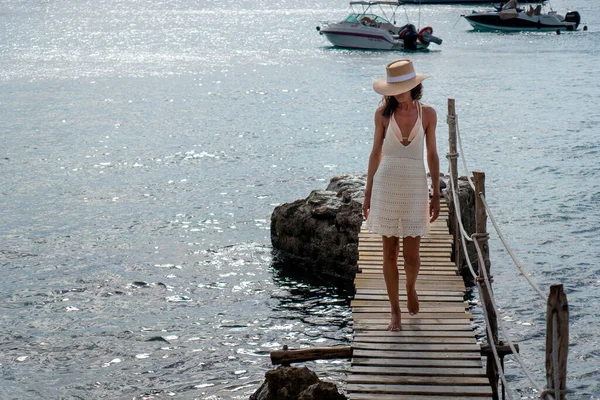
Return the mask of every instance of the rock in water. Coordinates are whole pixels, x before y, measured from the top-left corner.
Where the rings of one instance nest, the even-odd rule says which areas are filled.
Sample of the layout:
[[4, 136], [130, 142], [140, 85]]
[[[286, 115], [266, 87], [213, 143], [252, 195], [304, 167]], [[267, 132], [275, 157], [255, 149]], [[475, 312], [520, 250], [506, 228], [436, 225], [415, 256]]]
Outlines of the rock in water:
[[322, 382], [313, 371], [305, 367], [280, 366], [276, 369], [268, 371], [265, 375], [265, 380], [258, 390], [250, 396], [250, 400], [296, 400], [300, 399], [305, 400], [344, 400], [347, 398], [339, 393], [336, 386], [331, 383]]
[[339, 393], [337, 388], [335, 384], [327, 382], [320, 382], [310, 386], [306, 389], [299, 395], [298, 400], [346, 400], [347, 398], [343, 395]]
[[277, 259], [285, 265], [293, 265], [295, 269], [300, 268], [311, 275], [351, 282], [357, 272], [358, 250], [358, 235], [363, 221], [362, 214], [362, 200], [364, 196], [365, 176], [344, 175], [332, 178], [327, 190], [315, 190], [306, 198], [283, 204], [274, 209], [271, 219], [271, 240]]

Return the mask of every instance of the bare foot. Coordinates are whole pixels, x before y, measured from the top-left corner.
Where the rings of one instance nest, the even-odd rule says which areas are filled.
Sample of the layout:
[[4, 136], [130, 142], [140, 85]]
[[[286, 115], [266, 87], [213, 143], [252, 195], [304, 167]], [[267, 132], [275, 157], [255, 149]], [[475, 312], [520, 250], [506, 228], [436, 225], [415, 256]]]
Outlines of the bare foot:
[[409, 292], [407, 289], [407, 308], [411, 316], [412, 315], [416, 315], [419, 311], [419, 301], [417, 293], [415, 288], [414, 287]]
[[389, 331], [400, 331], [401, 329], [401, 313], [399, 309], [397, 312], [392, 311], [391, 316], [391, 321], [387, 329]]

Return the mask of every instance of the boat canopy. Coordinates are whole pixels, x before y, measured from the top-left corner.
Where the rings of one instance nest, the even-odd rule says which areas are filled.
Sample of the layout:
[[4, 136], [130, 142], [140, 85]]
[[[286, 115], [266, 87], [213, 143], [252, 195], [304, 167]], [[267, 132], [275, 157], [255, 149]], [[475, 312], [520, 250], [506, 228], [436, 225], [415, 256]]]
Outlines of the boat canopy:
[[373, 14], [358, 14], [354, 13], [349, 15], [348, 15], [344, 21], [344, 22], [351, 23], [360, 23], [365, 17], [366, 19], [371, 21], [368, 22], [373, 23], [371, 22], [380, 23], [390, 23], [388, 20], [380, 16]]

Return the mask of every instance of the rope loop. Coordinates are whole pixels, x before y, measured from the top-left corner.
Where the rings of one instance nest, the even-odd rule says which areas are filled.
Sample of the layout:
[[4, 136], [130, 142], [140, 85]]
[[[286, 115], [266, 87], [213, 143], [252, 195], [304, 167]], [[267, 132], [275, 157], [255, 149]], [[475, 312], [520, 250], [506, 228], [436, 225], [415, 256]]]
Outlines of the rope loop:
[[479, 233], [473, 233], [471, 236], [473, 240], [478, 240], [476, 241], [481, 242], [485, 240], [489, 240], [489, 234], [486, 232], [481, 232]]
[[457, 152], [453, 153], [448, 153], [446, 154], [446, 158], [451, 159], [457, 159], [459, 157], [459, 153], [455, 153]]
[[456, 120], [456, 115], [447, 115], [446, 121], [448, 125], [449, 124], [454, 123]]
[[[543, 391], [542, 391], [540, 395], [541, 400], [542, 399], [547, 399], [545, 398], [549, 395], [553, 395], [554, 396], [556, 392], [554, 389], [547, 389]], [[572, 391], [569, 389], [563, 389], [565, 390], [561, 390], [557, 391], [562, 395], [563, 394], [565, 395]], [[558, 400], [558, 398], [554, 399], [557, 400]]]

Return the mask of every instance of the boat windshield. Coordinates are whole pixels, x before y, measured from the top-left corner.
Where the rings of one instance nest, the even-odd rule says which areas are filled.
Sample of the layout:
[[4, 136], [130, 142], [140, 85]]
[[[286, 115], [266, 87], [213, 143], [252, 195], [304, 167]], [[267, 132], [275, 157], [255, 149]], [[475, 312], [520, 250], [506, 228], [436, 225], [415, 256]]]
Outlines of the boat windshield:
[[344, 21], [344, 22], [351, 23], [359, 23], [365, 18], [366, 18], [377, 23], [390, 23], [386, 19], [377, 15], [373, 14], [360, 14], [355, 13], [348, 15]]

